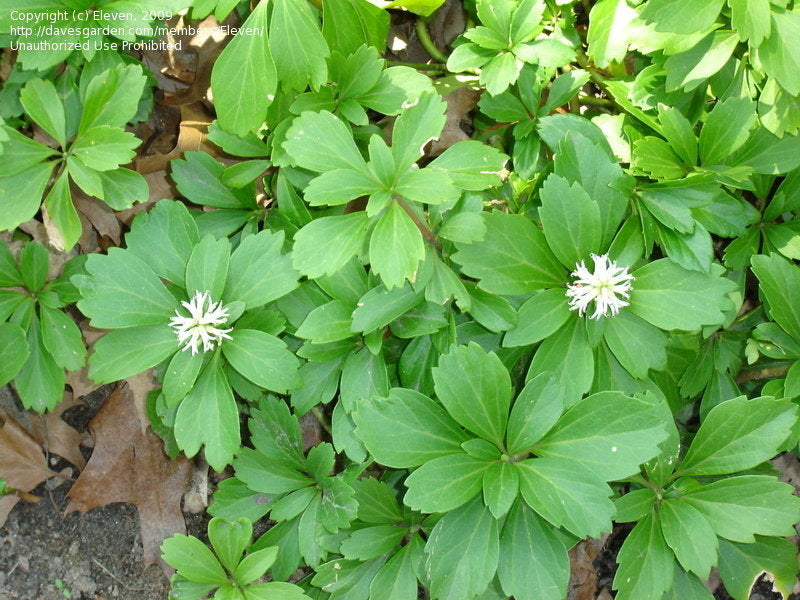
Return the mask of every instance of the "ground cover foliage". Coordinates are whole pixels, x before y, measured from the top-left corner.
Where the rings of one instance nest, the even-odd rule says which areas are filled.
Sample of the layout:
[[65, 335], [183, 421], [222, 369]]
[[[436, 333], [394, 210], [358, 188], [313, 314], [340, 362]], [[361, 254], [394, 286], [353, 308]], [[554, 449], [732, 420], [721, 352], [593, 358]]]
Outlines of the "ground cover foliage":
[[[182, 487], [188, 479], [185, 457], [203, 457], [214, 471], [226, 472], [209, 505], [209, 543], [161, 528], [147, 537], [174, 571], [172, 598], [239, 599], [436, 600], [562, 600], [568, 593], [570, 547], [630, 522], [612, 585], [619, 600], [708, 600], [706, 581], [716, 567], [730, 596], [743, 600], [764, 570], [785, 597], [796, 583], [799, 500], [770, 459], [798, 455], [800, 376], [800, 110], [800, 8], [791, 0], [481, 0], [452, 3], [465, 23], [447, 40], [429, 36], [438, 0], [401, 0], [381, 6], [362, 0], [194, 0], [110, 0], [95, 14], [84, 0], [21, 2], [19, 10], [48, 15], [57, 32], [14, 33], [20, 13], [1, 9], [3, 88], [0, 95], [0, 227], [9, 232], [0, 246], [0, 383], [11, 383], [25, 409], [57, 416], [67, 382], [77, 396], [94, 385], [126, 381], [95, 426], [106, 433], [94, 452], [109, 455], [128, 421], [140, 450], [114, 464], [158, 462], [162, 486]], [[172, 54], [159, 72], [153, 55], [105, 48], [159, 34], [160, 18], [173, 25], [232, 22], [243, 27], [196, 66], [192, 90]], [[5, 513], [50, 473], [34, 439], [6, 414], [0, 441]], [[76, 486], [75, 509], [141, 496], [135, 486], [92, 500], [90, 490], [115, 470], [91, 461]], [[68, 28], [88, 23], [115, 30], [90, 34], [103, 49], [8, 48], [13, 42], [82, 39]], [[420, 63], [396, 60], [396, 21], [410, 23], [426, 58]], [[151, 148], [164, 128], [150, 127], [165, 106], [181, 113], [175, 148]], [[325, 429], [322, 438], [307, 444], [299, 419], [309, 414]], [[253, 540], [253, 523], [271, 519], [267, 532]], [[475, 96], [466, 109], [453, 99], [463, 91]]]

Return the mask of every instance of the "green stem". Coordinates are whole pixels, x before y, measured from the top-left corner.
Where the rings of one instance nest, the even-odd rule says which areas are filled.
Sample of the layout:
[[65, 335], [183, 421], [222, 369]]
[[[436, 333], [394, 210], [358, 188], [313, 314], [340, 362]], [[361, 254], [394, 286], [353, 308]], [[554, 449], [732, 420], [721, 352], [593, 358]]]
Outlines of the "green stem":
[[413, 68], [419, 70], [446, 72], [446, 65], [438, 63], [420, 63], [397, 61], [387, 61], [389, 66], [404, 66]]
[[332, 430], [331, 422], [319, 406], [315, 406], [310, 409], [312, 413], [321, 425], [329, 435], [333, 435]]
[[591, 96], [583, 95], [578, 95], [578, 102], [581, 104], [606, 108], [613, 108], [616, 106], [613, 101], [605, 98], [599, 98]]
[[425, 240], [438, 250], [441, 251], [442, 247], [441, 242], [437, 236], [423, 220], [421, 220], [414, 210], [413, 211], [402, 198], [396, 196], [395, 198], [398, 203], [411, 219], [417, 227]]
[[430, 36], [427, 26], [428, 19], [417, 18], [415, 26], [415, 30], [420, 43], [428, 54], [435, 60], [441, 63], [447, 63], [447, 56], [435, 45]]

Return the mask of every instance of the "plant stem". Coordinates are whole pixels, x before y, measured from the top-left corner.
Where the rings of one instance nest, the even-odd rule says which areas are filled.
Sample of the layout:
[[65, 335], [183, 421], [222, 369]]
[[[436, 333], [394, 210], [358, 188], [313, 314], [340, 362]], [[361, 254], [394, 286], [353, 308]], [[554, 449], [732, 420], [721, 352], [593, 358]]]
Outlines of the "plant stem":
[[396, 200], [401, 207], [408, 215], [420, 231], [424, 239], [438, 250], [442, 249], [441, 241], [425, 222], [412, 210], [402, 198], [395, 197]]
[[386, 61], [391, 66], [404, 66], [413, 68], [419, 70], [446, 72], [446, 65], [438, 63], [420, 63], [397, 61]]
[[315, 406], [311, 408], [311, 412], [319, 422], [323, 428], [328, 434], [332, 436], [332, 431], [331, 422], [319, 406]]
[[745, 370], [740, 372], [734, 380], [738, 383], [748, 381], [777, 378], [785, 376], [789, 369], [789, 365], [784, 366], [764, 368], [760, 369]]
[[581, 104], [600, 107], [607, 108], [615, 108], [615, 103], [611, 100], [604, 98], [600, 98], [591, 96], [583, 95], [578, 95], [578, 102]]
[[427, 21], [434, 15], [432, 15], [426, 19], [417, 18], [415, 25], [415, 30], [420, 43], [428, 54], [437, 61], [441, 63], [447, 63], [447, 56], [435, 45], [430, 36], [427, 26]]

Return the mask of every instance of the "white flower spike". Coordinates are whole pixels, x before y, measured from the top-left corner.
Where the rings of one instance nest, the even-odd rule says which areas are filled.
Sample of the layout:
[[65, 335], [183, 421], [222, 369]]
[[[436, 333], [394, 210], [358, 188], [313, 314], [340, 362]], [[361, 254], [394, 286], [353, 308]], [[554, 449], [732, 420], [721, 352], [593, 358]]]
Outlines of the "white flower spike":
[[186, 318], [176, 309], [176, 316], [171, 319], [169, 324], [175, 331], [179, 344], [187, 343], [182, 350], [184, 351], [191, 348], [193, 356], [199, 351], [201, 343], [203, 352], [212, 350], [224, 339], [233, 339], [228, 334], [233, 328], [223, 329], [216, 327], [226, 323], [229, 316], [228, 308], [222, 306], [222, 302], [213, 303], [209, 293], [196, 291], [191, 300], [181, 302], [182, 306], [191, 314]]
[[629, 293], [632, 289], [631, 282], [635, 279], [625, 267], [617, 267], [616, 263], [610, 260], [607, 254], [599, 256], [592, 253], [591, 257], [594, 263], [594, 273], [588, 271], [583, 260], [576, 264], [576, 269], [571, 275], [577, 279], [567, 286], [566, 295], [569, 299], [569, 310], [578, 310], [580, 316], [584, 316], [590, 302], [595, 301], [594, 313], [588, 318], [597, 319], [603, 316], [616, 316], [621, 308], [628, 305]]

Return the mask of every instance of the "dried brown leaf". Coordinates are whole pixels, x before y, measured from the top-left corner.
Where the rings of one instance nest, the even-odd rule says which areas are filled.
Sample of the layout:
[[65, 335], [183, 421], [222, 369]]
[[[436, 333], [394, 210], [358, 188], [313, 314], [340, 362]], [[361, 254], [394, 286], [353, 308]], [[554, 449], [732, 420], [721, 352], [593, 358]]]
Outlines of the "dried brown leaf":
[[205, 142], [205, 135], [212, 118], [200, 101], [195, 103], [181, 106], [181, 120], [177, 142], [174, 148], [167, 154], [159, 153], [137, 158], [135, 162], [135, 169], [143, 175], [165, 170], [172, 159], [179, 158], [185, 151], [202, 150], [214, 155], [218, 153], [216, 147], [209, 143]]
[[[5, 411], [0, 411], [0, 473], [10, 487], [28, 493], [54, 473], [47, 467], [45, 454], [40, 446], [10, 414]], [[10, 511], [19, 500], [15, 495], [0, 497], [0, 527], [4, 524]]]
[[175, 533], [185, 533], [186, 528], [181, 509], [181, 498], [188, 483], [191, 471], [191, 462], [183, 457], [172, 461], [164, 454], [162, 441], [151, 429], [142, 427], [133, 392], [129, 385], [120, 383], [88, 425], [95, 439], [95, 448], [87, 465], [68, 494], [71, 501], [66, 511], [85, 511], [115, 502], [126, 502], [134, 504], [139, 512], [145, 565], [158, 562], [169, 573], [169, 568], [160, 558], [159, 546], [165, 538]]
[[31, 433], [35, 440], [48, 452], [62, 457], [81, 470], [85, 467], [86, 461], [79, 448], [85, 436], [66, 423], [62, 418], [63, 413], [74, 407], [84, 405], [81, 401], [73, 397], [72, 393], [66, 392], [64, 400], [56, 406], [54, 410], [40, 417], [31, 418]]
[[608, 537], [607, 533], [600, 539], [587, 539], [580, 542], [569, 551], [571, 572], [569, 587], [568, 600], [595, 600], [597, 596], [598, 577], [594, 562], [602, 550]]
[[471, 127], [471, 119], [469, 114], [475, 107], [480, 97], [480, 92], [462, 85], [443, 97], [447, 103], [445, 124], [439, 139], [432, 142], [429, 155], [437, 156], [456, 143], [470, 139], [469, 135], [464, 131], [464, 126]]
[[96, 198], [90, 197], [76, 189], [73, 189], [73, 200], [78, 212], [86, 217], [96, 231], [101, 235], [109, 238], [113, 240], [114, 244], [119, 245], [121, 240], [121, 229], [120, 224], [115, 215], [113, 210], [104, 202]]

